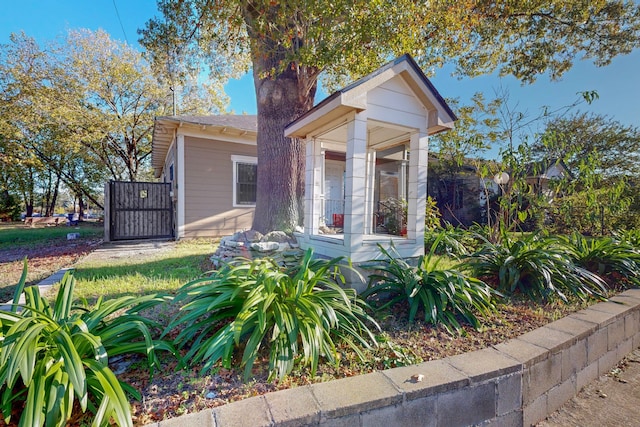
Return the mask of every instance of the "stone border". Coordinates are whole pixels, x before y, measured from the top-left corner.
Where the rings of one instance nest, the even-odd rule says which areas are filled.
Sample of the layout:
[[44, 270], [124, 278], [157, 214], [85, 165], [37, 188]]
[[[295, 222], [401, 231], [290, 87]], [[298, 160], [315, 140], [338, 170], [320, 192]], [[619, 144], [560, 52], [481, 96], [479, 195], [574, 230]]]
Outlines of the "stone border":
[[410, 366], [396, 368], [338, 380], [269, 393], [149, 425], [149, 427], [182, 427], [191, 425], [217, 427], [240, 426], [298, 426], [302, 425], [335, 426], [445, 426], [484, 425], [529, 426], [541, 421], [573, 397], [586, 385], [606, 373], [635, 348], [640, 345], [640, 289], [630, 289], [614, 297], [506, 342], [480, 350]]

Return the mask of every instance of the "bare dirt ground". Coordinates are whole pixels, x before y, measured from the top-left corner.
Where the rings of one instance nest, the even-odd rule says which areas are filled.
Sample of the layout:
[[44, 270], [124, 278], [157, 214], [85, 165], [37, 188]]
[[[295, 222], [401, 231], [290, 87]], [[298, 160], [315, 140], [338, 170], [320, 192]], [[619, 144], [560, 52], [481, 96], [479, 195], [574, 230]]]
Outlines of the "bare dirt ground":
[[629, 355], [614, 369], [604, 376], [583, 388], [581, 392], [545, 420], [536, 426], [541, 427], [636, 427], [640, 425], [640, 350], [636, 349]]
[[13, 248], [0, 250], [0, 302], [5, 302], [13, 297], [13, 290], [21, 276], [24, 258], [27, 257], [28, 267], [27, 284], [34, 284], [58, 271], [62, 268], [69, 267], [80, 259], [94, 250], [100, 245], [102, 239], [88, 239], [66, 240], [57, 242], [53, 245], [43, 245], [36, 247], [27, 247]]

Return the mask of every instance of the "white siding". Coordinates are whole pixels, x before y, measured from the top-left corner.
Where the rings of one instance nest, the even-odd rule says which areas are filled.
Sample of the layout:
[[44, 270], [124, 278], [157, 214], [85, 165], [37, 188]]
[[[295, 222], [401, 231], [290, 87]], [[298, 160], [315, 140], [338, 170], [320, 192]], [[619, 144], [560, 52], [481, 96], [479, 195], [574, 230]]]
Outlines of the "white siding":
[[407, 126], [416, 129], [422, 129], [427, 125], [426, 110], [420, 101], [418, 100], [413, 92], [399, 75], [393, 78], [368, 92], [367, 97], [367, 113], [368, 119], [377, 120], [398, 125]]

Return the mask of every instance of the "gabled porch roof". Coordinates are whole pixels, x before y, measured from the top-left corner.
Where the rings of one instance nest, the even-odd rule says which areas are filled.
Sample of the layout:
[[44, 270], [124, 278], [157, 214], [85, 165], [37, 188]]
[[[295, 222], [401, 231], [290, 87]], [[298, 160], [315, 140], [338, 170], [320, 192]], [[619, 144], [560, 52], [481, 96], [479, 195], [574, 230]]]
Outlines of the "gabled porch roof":
[[[341, 90], [336, 92], [285, 128], [285, 136], [306, 139], [305, 218], [304, 232], [299, 236], [301, 248], [313, 247], [317, 254], [330, 257], [345, 256], [356, 262], [368, 261], [379, 255], [377, 244], [388, 247], [392, 239], [400, 256], [411, 257], [425, 253], [423, 240], [429, 136], [453, 128], [456, 116], [410, 56], [404, 55]], [[344, 207], [341, 221], [343, 234], [334, 236], [325, 235], [323, 229], [327, 215], [327, 187], [333, 188], [332, 184], [327, 184], [326, 165], [327, 156], [344, 155], [343, 185]], [[395, 174], [396, 180], [388, 183], [384, 194], [391, 199], [394, 192], [406, 200], [406, 208], [400, 208], [400, 219], [396, 212], [388, 218], [396, 218], [395, 232], [387, 228], [378, 233], [378, 203], [381, 196], [377, 182], [382, 180], [383, 173]], [[401, 230], [402, 237], [393, 236]]]
[[[359, 112], [367, 109], [367, 95], [368, 91], [399, 75], [411, 89], [424, 107], [429, 113], [429, 121], [428, 134], [432, 135], [453, 128], [453, 124], [457, 117], [411, 56], [406, 54], [384, 65], [372, 73], [335, 92], [306, 113], [288, 125], [285, 129], [285, 136], [302, 138], [319, 129], [329, 129], [339, 126], [351, 112]], [[389, 124], [380, 125], [380, 130], [385, 129], [389, 132]]]

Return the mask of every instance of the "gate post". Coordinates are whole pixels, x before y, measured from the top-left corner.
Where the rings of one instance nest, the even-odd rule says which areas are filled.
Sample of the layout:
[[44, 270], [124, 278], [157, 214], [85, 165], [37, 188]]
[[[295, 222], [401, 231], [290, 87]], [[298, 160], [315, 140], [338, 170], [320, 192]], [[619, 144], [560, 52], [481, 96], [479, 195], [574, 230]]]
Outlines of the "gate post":
[[110, 242], [110, 227], [111, 219], [110, 221], [112, 205], [111, 207], [110, 190], [111, 183], [110, 181], [105, 183], [104, 192], [104, 235], [103, 242]]

